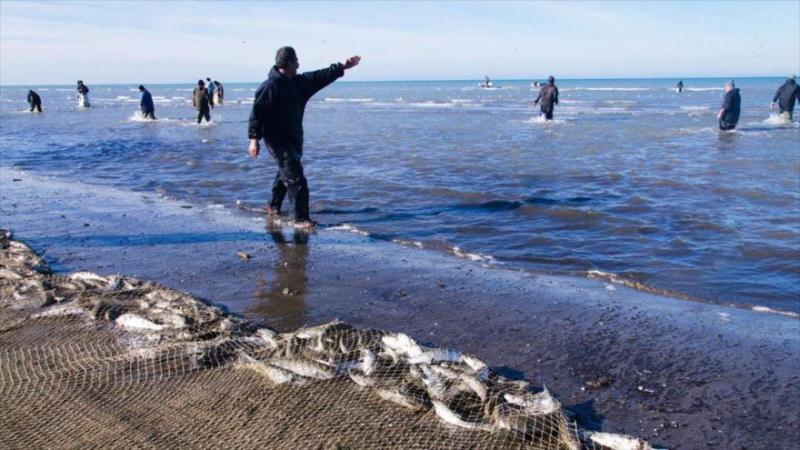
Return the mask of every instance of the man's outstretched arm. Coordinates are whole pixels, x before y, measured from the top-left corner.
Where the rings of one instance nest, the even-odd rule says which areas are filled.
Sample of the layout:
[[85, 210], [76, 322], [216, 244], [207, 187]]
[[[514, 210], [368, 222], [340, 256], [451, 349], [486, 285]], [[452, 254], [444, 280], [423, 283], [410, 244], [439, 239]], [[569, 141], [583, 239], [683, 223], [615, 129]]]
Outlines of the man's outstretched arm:
[[352, 68], [356, 66], [360, 63], [361, 57], [357, 55], [349, 58], [343, 63], [335, 63], [327, 68], [315, 71], [304, 73], [300, 75], [307, 81], [305, 97], [309, 98], [322, 89], [340, 77], [344, 75], [344, 71]]

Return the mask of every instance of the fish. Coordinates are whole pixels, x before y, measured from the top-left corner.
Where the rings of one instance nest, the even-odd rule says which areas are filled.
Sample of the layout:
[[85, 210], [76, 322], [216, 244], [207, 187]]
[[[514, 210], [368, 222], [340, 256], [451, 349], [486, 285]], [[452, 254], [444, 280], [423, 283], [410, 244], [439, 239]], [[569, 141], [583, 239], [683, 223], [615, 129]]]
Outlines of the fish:
[[327, 380], [333, 378], [334, 376], [333, 370], [327, 367], [307, 361], [303, 361], [287, 359], [276, 359], [268, 361], [270, 364], [303, 377], [321, 380]]
[[587, 432], [592, 443], [602, 446], [602, 450], [655, 450], [646, 442], [637, 438], [621, 434], [598, 432]]
[[165, 327], [155, 323], [142, 317], [132, 313], [125, 313], [116, 318], [115, 323], [122, 327], [130, 330], [145, 331], [159, 331]]
[[415, 396], [396, 388], [393, 389], [379, 388], [376, 391], [377, 395], [384, 400], [390, 401], [406, 408], [417, 411], [422, 409], [426, 406], [422, 401], [417, 399]]
[[442, 421], [448, 424], [462, 428], [474, 430], [474, 429], [487, 431], [491, 431], [492, 427], [485, 424], [474, 422], [469, 422], [462, 419], [442, 402], [437, 400], [433, 400], [432, 403], [435, 411]]
[[266, 378], [275, 384], [283, 384], [291, 382], [294, 378], [293, 374], [281, 368], [276, 367], [269, 364], [261, 362], [251, 357], [244, 352], [240, 352], [240, 366], [252, 370], [253, 370]]

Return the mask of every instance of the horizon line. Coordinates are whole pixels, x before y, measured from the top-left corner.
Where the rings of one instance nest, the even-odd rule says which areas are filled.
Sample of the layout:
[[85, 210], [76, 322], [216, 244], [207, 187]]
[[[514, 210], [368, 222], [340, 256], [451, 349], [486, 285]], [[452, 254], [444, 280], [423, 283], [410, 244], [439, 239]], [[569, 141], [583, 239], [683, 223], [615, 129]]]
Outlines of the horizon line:
[[[722, 76], [702, 76], [674, 77], [661, 76], [647, 77], [568, 77], [556, 78], [556, 80], [576, 81], [581, 80], [591, 81], [596, 80], [686, 80], [719, 79], [735, 79], [778, 78], [790, 77], [786, 75], [754, 75], [737, 77], [728, 75]], [[377, 83], [410, 82], [480, 82], [484, 78], [465, 78], [463, 79], [397, 79], [375, 80], [337, 80], [337, 83]], [[493, 81], [518, 82], [547, 80], [546, 76], [538, 78], [489, 78]], [[0, 84], [0, 87], [22, 87], [34, 85], [45, 86], [73, 86], [75, 82], [64, 84], [43, 84], [39, 83], [21, 84]], [[134, 82], [99, 82], [91, 84], [105, 86], [120, 86], [145, 84], [141, 81]], [[151, 85], [177, 85], [196, 84], [196, 82], [146, 82]], [[224, 83], [235, 84], [257, 84], [263, 82], [263, 81], [227, 81]]]

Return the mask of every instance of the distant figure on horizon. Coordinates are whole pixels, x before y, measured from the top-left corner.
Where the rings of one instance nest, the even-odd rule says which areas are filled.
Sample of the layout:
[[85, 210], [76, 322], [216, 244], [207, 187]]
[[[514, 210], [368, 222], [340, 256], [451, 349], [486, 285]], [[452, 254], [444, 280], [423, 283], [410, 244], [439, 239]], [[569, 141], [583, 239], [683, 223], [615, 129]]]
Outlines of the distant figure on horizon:
[[772, 100], [771, 107], [772, 108], [776, 107], [776, 101], [781, 115], [786, 121], [791, 121], [793, 117], [793, 111], [796, 101], [800, 102], [800, 86], [797, 85], [795, 76], [790, 77], [792, 78], [787, 79], [783, 85], [778, 88]]
[[494, 87], [494, 83], [493, 83], [488, 75], [485, 75], [485, 79], [484, 81], [481, 85], [481, 87], [485, 88], [489, 88]]
[[154, 115], [154, 105], [152, 97], [150, 93], [143, 85], [139, 85], [138, 88], [141, 93], [140, 107], [144, 118], [147, 119], [156, 120], [156, 117]]
[[552, 75], [548, 77], [548, 83], [541, 88], [538, 96], [534, 102], [534, 105], [541, 103], [540, 106], [540, 115], [544, 116], [546, 120], [552, 120], [553, 116], [554, 106], [558, 104], [558, 89], [555, 84], [555, 79]]
[[735, 87], [734, 79], [725, 84], [725, 94], [721, 108], [717, 115], [720, 130], [726, 131], [735, 129], [739, 119], [741, 110], [741, 99], [739, 89]]
[[34, 108], [38, 112], [42, 112], [41, 102], [41, 98], [34, 90], [29, 90], [27, 97], [27, 100], [30, 106], [30, 112], [34, 112]]
[[213, 99], [215, 104], [222, 104], [224, 100], [224, 89], [222, 83], [214, 79], [213, 83], [215, 86], [214, 95]]
[[271, 69], [267, 78], [257, 90], [249, 120], [248, 135], [250, 141], [248, 151], [251, 157], [256, 158], [260, 150], [260, 139], [264, 139], [268, 150], [278, 165], [278, 170], [273, 183], [270, 203], [266, 210], [271, 215], [280, 214], [282, 203], [288, 190], [289, 196], [295, 207], [295, 227], [305, 229], [314, 227], [315, 223], [309, 216], [309, 190], [301, 160], [303, 152], [303, 118], [306, 104], [314, 94], [344, 75], [345, 71], [358, 65], [361, 60], [360, 56], [352, 56], [343, 63], [334, 63], [327, 68], [311, 72], [298, 73], [299, 63], [295, 50], [291, 47], [282, 47], [276, 52], [275, 64]]
[[204, 81], [202, 79], [197, 81], [197, 86], [193, 91], [193, 104], [198, 112], [197, 121], [199, 125], [204, 117], [207, 122], [211, 122], [210, 114], [210, 110], [213, 106], [212, 99], [207, 89], [206, 89]]
[[214, 83], [210, 77], [206, 77], [206, 84], [209, 95], [212, 101], [212, 105], [216, 105], [215, 99], [214, 98], [216, 87]]
[[681, 93], [684, 89], [684, 85], [682, 80], [681, 80], [677, 83], [676, 87], [676, 91], [679, 93]]
[[91, 106], [88, 95], [90, 89], [84, 84], [82, 80], [78, 80], [76, 89], [77, 93], [78, 107], [81, 108], [87, 108]]

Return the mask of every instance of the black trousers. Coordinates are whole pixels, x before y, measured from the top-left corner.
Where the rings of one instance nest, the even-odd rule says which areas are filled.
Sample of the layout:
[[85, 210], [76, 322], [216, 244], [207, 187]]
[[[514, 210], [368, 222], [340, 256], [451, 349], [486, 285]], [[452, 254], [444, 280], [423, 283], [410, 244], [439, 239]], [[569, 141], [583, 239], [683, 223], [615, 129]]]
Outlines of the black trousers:
[[156, 118], [154, 115], [154, 111], [148, 111], [143, 113], [143, 117], [146, 119], [149, 119], [156, 120]]
[[203, 108], [201, 108], [198, 112], [197, 121], [198, 125], [204, 117], [206, 121], [206, 122], [210, 122], [210, 109], [207, 107]]
[[31, 103], [30, 112], [33, 112], [35, 108], [38, 112], [42, 112], [41, 103], [39, 102], [34, 102], [32, 105]]
[[543, 115], [544, 116], [546, 120], [552, 120], [553, 118], [553, 108], [551, 107], [548, 109], [541, 108], [541, 115]]
[[719, 120], [719, 126], [720, 130], [726, 131], [735, 129], [736, 127], [736, 123], [730, 123], [723, 120]]
[[280, 211], [284, 199], [287, 193], [295, 208], [295, 221], [310, 221], [309, 210], [309, 190], [301, 161], [302, 155], [302, 150], [289, 145], [274, 149], [268, 146], [270, 153], [276, 161], [278, 168], [272, 187], [272, 197], [269, 205], [276, 211]]

